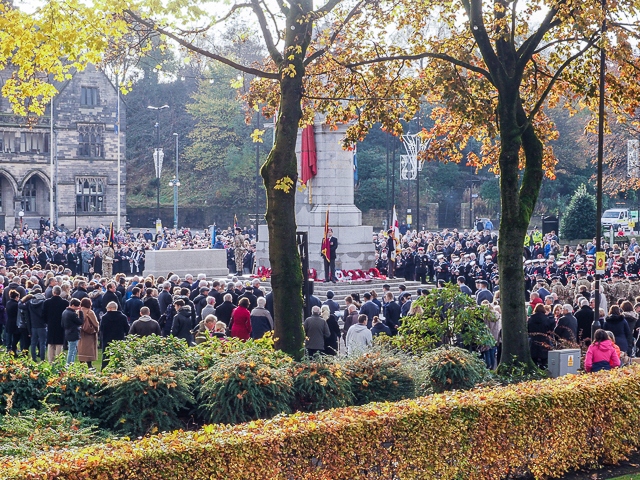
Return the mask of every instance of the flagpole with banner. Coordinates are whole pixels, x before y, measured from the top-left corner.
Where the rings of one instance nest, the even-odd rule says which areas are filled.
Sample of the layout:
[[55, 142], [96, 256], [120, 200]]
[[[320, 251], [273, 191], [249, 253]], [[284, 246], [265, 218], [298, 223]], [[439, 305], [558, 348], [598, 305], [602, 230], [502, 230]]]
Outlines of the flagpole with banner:
[[329, 223], [329, 207], [327, 207], [325, 219], [324, 233], [322, 242], [322, 246], [321, 251], [322, 255], [326, 261], [330, 261], [330, 241], [328, 237]]
[[110, 247], [114, 247], [115, 243], [114, 225], [112, 220], [110, 227], [108, 244]]
[[390, 259], [395, 262], [397, 254], [401, 253], [400, 243], [399, 241], [400, 235], [398, 221], [397, 216], [396, 207], [394, 204], [392, 215], [392, 235], [394, 248], [393, 252], [389, 252]]

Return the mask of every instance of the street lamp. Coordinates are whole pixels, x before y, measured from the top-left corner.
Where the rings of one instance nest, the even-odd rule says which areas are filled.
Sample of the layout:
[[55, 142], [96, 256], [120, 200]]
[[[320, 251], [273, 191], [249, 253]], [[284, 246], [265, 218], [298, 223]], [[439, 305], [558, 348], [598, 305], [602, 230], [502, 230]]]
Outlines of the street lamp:
[[164, 105], [159, 107], [149, 106], [146, 108], [156, 111], [156, 122], [154, 126], [156, 133], [156, 143], [153, 155], [155, 170], [157, 181], [157, 212], [156, 229], [157, 231], [160, 224], [161, 226], [160, 213], [160, 180], [164, 155], [163, 150], [160, 145], [159, 124], [159, 112], [164, 109], [168, 109], [169, 105]]
[[179, 133], [172, 133], [175, 137], [175, 174], [173, 180], [169, 181], [169, 186], [172, 186], [174, 190], [174, 228], [177, 232], [178, 226], [178, 188], [180, 185], [178, 172], [179, 160], [178, 148], [179, 144]]

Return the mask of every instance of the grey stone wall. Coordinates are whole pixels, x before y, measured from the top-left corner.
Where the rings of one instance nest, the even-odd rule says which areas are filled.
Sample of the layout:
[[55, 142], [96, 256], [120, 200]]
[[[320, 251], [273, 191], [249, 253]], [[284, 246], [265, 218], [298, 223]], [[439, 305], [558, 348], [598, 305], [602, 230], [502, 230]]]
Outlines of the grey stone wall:
[[[58, 223], [70, 228], [76, 226], [95, 226], [117, 220], [117, 158], [118, 136], [115, 130], [117, 119], [117, 94], [115, 88], [104, 74], [91, 65], [82, 72], [76, 73], [71, 80], [57, 85], [59, 92], [54, 99], [54, 135], [53, 142], [55, 166], [51, 175], [50, 153], [41, 151], [28, 153], [0, 152], [0, 193], [2, 197], [0, 216], [5, 215], [6, 226], [13, 224], [21, 207], [20, 199], [25, 184], [31, 177], [36, 176], [37, 193], [35, 212], [25, 212], [25, 221], [32, 225], [37, 225], [40, 216], [49, 217], [49, 185], [53, 175], [55, 203]], [[92, 213], [76, 212], [76, 200], [75, 181], [77, 176], [106, 177], [106, 185], [104, 197], [105, 211]], [[26, 125], [26, 119], [13, 115], [8, 99], [0, 98], [0, 131], [19, 136], [22, 132], [40, 132], [48, 135], [50, 114], [49, 108], [43, 117], [35, 119], [35, 124]], [[92, 124], [102, 126], [102, 155], [94, 158], [79, 155], [79, 124]], [[125, 193], [126, 189], [126, 106], [120, 101], [121, 182], [121, 221], [124, 226], [126, 215]], [[82, 87], [98, 88], [98, 104], [90, 107], [80, 105]], [[0, 79], [6, 78], [10, 71], [0, 72]]]

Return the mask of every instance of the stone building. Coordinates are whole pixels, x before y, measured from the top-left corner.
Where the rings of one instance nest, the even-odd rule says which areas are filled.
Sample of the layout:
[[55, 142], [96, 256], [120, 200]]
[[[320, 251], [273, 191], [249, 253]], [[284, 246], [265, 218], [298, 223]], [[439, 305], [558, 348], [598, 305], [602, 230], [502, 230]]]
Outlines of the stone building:
[[[117, 225], [117, 182], [118, 136], [120, 141], [121, 175], [121, 225], [125, 224], [125, 185], [126, 181], [125, 142], [126, 113], [124, 102], [120, 101], [120, 136], [117, 132], [117, 90], [105, 74], [90, 65], [84, 71], [75, 73], [71, 79], [57, 85], [58, 92], [53, 101], [53, 140], [51, 136], [51, 113], [48, 107], [45, 116], [27, 119], [13, 114], [9, 100], [0, 96], [0, 229], [9, 228], [19, 224], [22, 212], [23, 221], [32, 227], [38, 227], [40, 217], [50, 218], [50, 188], [53, 180], [54, 223], [72, 229], [76, 227], [106, 225], [112, 221]], [[0, 71], [0, 85], [12, 74], [10, 70]]]

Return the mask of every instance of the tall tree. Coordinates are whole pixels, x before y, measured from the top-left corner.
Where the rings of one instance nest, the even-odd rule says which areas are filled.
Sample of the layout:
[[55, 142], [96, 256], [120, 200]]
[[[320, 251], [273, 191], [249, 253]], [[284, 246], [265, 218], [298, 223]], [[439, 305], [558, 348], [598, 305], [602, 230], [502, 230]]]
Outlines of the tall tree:
[[[347, 143], [360, 140], [375, 121], [380, 121], [395, 134], [402, 132], [401, 119], [415, 115], [424, 96], [438, 105], [430, 113], [435, 125], [422, 133], [431, 140], [424, 159], [447, 158], [477, 167], [488, 166], [500, 176], [501, 216], [499, 243], [499, 265], [501, 284], [510, 287], [501, 291], [501, 306], [503, 314], [503, 364], [506, 369], [515, 362], [532, 366], [528, 345], [522, 253], [523, 240], [536, 203], [544, 174], [554, 179], [555, 156], [550, 144], [558, 135], [545, 110], [560, 105], [575, 110], [580, 105], [597, 112], [597, 76], [599, 69], [599, 47], [606, 49], [613, 69], [607, 75], [607, 100], [610, 111], [617, 114], [638, 109], [638, 56], [632, 47], [638, 36], [638, 0], [613, 1], [587, 0], [578, 3], [567, 0], [452, 0], [422, 0], [400, 4], [383, 4], [359, 33], [349, 30], [344, 41], [332, 51], [337, 67], [333, 77], [336, 93], [325, 98], [322, 108], [336, 117], [355, 121], [348, 131]], [[464, 154], [464, 148], [472, 137], [482, 143], [481, 155]], [[388, 24], [402, 33], [403, 43], [389, 41]], [[353, 73], [348, 90], [336, 78], [346, 71]], [[385, 108], [390, 99], [395, 101], [395, 109]], [[605, 17], [608, 30], [603, 36], [601, 30]], [[356, 48], [359, 59], [355, 61], [352, 52]], [[592, 116], [588, 129], [596, 125]]]

